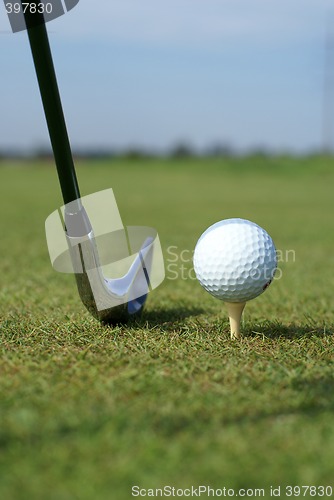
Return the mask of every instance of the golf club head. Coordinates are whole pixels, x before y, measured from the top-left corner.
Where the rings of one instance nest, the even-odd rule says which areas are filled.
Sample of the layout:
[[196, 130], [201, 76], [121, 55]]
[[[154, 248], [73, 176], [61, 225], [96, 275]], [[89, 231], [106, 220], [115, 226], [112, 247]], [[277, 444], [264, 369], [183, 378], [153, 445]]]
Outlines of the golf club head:
[[149, 279], [153, 255], [153, 238], [147, 238], [128, 271], [124, 276], [117, 278], [108, 278], [103, 275], [99, 258], [97, 246], [93, 231], [82, 237], [75, 237], [67, 235], [68, 244], [70, 249], [72, 262], [74, 269], [83, 269], [83, 272], [76, 272], [75, 277], [80, 298], [87, 309], [95, 318], [105, 323], [111, 323], [124, 322], [141, 314], [149, 292], [150, 283]]
[[57, 271], [74, 273], [80, 297], [87, 310], [97, 319], [105, 323], [118, 323], [127, 321], [140, 315], [149, 292], [158, 286], [164, 279], [164, 266], [162, 252], [158, 235], [154, 229], [145, 227], [130, 227], [124, 229], [112, 190], [109, 189], [67, 204], [61, 210], [61, 218], [58, 211], [50, 215], [46, 222], [47, 241], [52, 265]]

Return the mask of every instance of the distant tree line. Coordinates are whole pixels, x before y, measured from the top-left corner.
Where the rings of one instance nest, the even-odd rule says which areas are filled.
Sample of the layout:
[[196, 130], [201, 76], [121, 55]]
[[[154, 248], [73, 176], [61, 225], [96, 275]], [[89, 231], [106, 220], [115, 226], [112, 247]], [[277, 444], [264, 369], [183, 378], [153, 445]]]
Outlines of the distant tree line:
[[[298, 156], [290, 151], [281, 151], [277, 152], [265, 147], [254, 147], [247, 150], [240, 151], [227, 144], [221, 143], [214, 144], [202, 150], [197, 149], [187, 142], [179, 142], [169, 149], [164, 151], [138, 147], [130, 147], [121, 149], [95, 148], [73, 148], [73, 156], [77, 159], [98, 160], [119, 158], [129, 160], [136, 160], [161, 157], [173, 159], [181, 159], [201, 157], [224, 158], [229, 158], [241, 156], [252, 156], [267, 157], [281, 155]], [[18, 160], [22, 159], [53, 160], [53, 154], [51, 148], [46, 148], [42, 147], [27, 152], [22, 150], [6, 149], [0, 150], [0, 160], [16, 159]], [[319, 155], [325, 154], [331, 157], [331, 153], [319, 150], [306, 151], [302, 156]]]

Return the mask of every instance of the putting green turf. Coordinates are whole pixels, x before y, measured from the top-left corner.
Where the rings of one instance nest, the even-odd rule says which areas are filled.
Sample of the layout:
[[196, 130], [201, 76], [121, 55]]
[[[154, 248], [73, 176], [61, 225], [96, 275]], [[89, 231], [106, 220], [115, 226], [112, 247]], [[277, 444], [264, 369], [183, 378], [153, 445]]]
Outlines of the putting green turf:
[[[1, 346], [0, 373], [0, 498], [6, 500], [131, 499], [131, 485], [152, 488], [170, 485], [180, 488], [200, 484], [218, 488], [265, 488], [268, 493], [270, 485], [334, 485], [334, 378], [333, 303], [334, 275], [333, 159], [319, 158], [255, 158], [244, 159], [115, 161], [78, 163], [78, 173], [83, 195], [113, 186], [125, 225], [146, 225], [158, 228], [166, 261], [166, 282], [150, 295], [142, 321], [125, 327], [102, 327], [86, 313], [77, 295], [73, 277], [54, 273], [49, 263], [44, 235], [44, 220], [62, 203], [53, 164], [0, 163], [1, 218], [0, 223], [0, 324]], [[247, 305], [241, 342], [230, 342], [224, 305], [206, 294], [192, 277], [191, 254], [199, 235], [212, 223], [227, 217], [243, 217], [258, 223], [271, 234], [279, 251], [281, 279], [277, 279], [265, 294]]]

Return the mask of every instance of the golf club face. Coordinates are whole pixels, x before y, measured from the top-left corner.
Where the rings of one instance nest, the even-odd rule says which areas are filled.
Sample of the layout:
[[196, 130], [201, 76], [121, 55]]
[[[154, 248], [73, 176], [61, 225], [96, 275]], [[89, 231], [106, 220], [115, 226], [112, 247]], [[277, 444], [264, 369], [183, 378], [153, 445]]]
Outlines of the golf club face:
[[[130, 298], [133, 293], [134, 284], [129, 284], [128, 293], [128, 301], [121, 303], [117, 306], [113, 306], [106, 309], [99, 310], [97, 306], [95, 298], [96, 294], [103, 295], [113, 304], [118, 301], [119, 297], [111, 291], [113, 281], [106, 278], [100, 278], [94, 282], [94, 292], [93, 290], [91, 280], [87, 273], [83, 273], [79, 274], [75, 274], [76, 283], [80, 298], [83, 304], [93, 317], [103, 323], [110, 324], [126, 323], [130, 319], [134, 319], [140, 317], [144, 307], [149, 292], [134, 299]], [[138, 267], [138, 271], [139, 273], [142, 267]]]
[[112, 189], [108, 189], [82, 198], [64, 206], [58, 211], [53, 212], [46, 221], [46, 233], [51, 263], [56, 271], [74, 274], [80, 297], [87, 310], [96, 318], [105, 323], [120, 323], [140, 315], [149, 292], [154, 289], [163, 281], [165, 274], [163, 257], [159, 238], [155, 229], [146, 227], [135, 226], [124, 228]]
[[[144, 307], [147, 298], [147, 294], [135, 300], [132, 300], [127, 303], [107, 309], [99, 311], [96, 304], [90, 281], [86, 273], [82, 274], [75, 274], [76, 283], [79, 295], [83, 304], [90, 314], [96, 319], [105, 324], [112, 325], [126, 323], [131, 319], [135, 319], [140, 317]], [[101, 287], [103, 287], [103, 283], [101, 283]]]
[[[93, 231], [83, 237], [72, 237], [67, 234], [68, 242], [78, 290], [81, 300], [86, 308], [94, 317], [102, 322], [111, 324], [125, 322], [131, 318], [138, 317], [141, 313], [149, 291], [149, 273], [146, 266], [151, 262], [149, 256], [151, 240], [145, 242], [139, 255], [135, 259], [131, 267], [123, 277], [112, 279], [104, 276], [99, 259], [98, 251]], [[79, 268], [83, 272], [78, 272]]]

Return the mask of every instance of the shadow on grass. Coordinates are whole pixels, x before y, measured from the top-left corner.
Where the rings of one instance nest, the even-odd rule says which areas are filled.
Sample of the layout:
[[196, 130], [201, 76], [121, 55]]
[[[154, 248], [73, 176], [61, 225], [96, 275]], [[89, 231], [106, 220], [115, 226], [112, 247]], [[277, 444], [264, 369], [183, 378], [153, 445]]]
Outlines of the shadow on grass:
[[294, 340], [295, 339], [318, 337], [318, 338], [333, 337], [334, 331], [334, 326], [332, 325], [329, 327], [324, 325], [310, 324], [304, 324], [298, 325], [293, 323], [288, 325], [282, 323], [278, 321], [268, 321], [258, 324], [246, 324], [242, 334], [246, 337], [252, 337], [261, 336], [273, 339], [281, 338]]
[[311, 396], [312, 396], [320, 403], [331, 403], [331, 409], [334, 409], [334, 377], [327, 377], [321, 376], [318, 378], [313, 378], [297, 379], [292, 382], [292, 386], [299, 392], [307, 392]]
[[[218, 330], [221, 332], [226, 330], [226, 335], [230, 335], [228, 319], [215, 316], [210, 317], [207, 310], [199, 307], [193, 307], [179, 306], [169, 308], [150, 311], [144, 310], [141, 318], [136, 320], [133, 326], [140, 328], [146, 327], [151, 328], [159, 327], [164, 331], [174, 331], [176, 327], [186, 327], [188, 331], [195, 325], [197, 331], [214, 332]], [[258, 323], [254, 322], [246, 322], [242, 327], [242, 336], [246, 338], [252, 338], [261, 337], [271, 339], [281, 339], [292, 340], [330, 337], [334, 337], [334, 325], [320, 325], [315, 322], [300, 324], [293, 323], [289, 324], [284, 324], [277, 320], [272, 321], [266, 321]], [[192, 325], [182, 323], [188, 318], [193, 318]], [[204, 322], [197, 317], [205, 314], [206, 319]]]
[[150, 311], [144, 310], [141, 318], [138, 322], [138, 326], [142, 328], [145, 324], [149, 327], [154, 327], [159, 326], [167, 330], [172, 327], [176, 324], [190, 317], [196, 317], [206, 312], [204, 309], [196, 307], [177, 306], [172, 308]]
[[233, 419], [226, 418], [224, 423], [238, 423], [243, 424], [254, 423], [262, 420], [295, 417], [302, 416], [315, 417], [326, 412], [334, 412], [334, 379], [330, 376], [316, 378], [312, 377], [308, 377], [304, 379], [297, 378], [291, 382], [291, 387], [300, 394], [304, 394], [307, 400], [303, 402], [296, 408], [292, 408], [287, 406], [277, 411], [266, 411], [251, 415], [240, 415]]

